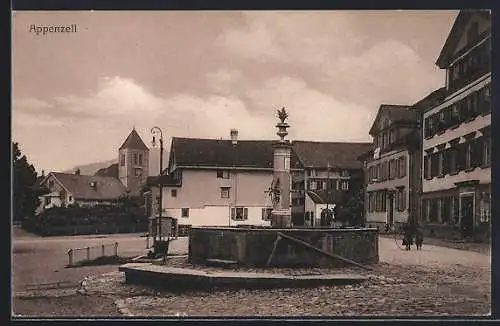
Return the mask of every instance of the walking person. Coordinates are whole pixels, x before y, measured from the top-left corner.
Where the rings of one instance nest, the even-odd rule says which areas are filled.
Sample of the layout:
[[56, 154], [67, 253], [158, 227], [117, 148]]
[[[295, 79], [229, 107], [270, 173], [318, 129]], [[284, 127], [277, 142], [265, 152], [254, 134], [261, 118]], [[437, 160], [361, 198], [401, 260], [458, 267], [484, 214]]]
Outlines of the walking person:
[[403, 244], [405, 247], [407, 251], [411, 250], [411, 245], [413, 245], [413, 233], [411, 228], [409, 224], [406, 224], [404, 228], [404, 233]]
[[422, 249], [423, 239], [423, 234], [422, 230], [418, 227], [417, 226], [415, 233], [415, 241], [417, 251]]

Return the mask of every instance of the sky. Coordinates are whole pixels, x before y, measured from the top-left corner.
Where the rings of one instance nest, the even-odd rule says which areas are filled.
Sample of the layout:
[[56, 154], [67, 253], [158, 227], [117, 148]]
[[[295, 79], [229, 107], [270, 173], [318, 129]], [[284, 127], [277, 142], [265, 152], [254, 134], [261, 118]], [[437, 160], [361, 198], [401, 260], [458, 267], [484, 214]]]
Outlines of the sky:
[[[412, 104], [443, 85], [446, 78], [435, 62], [459, 11], [163, 11], [119, 12], [93, 11], [55, 12], [14, 12], [12, 22], [12, 137], [38, 171], [62, 171], [83, 164], [117, 159], [119, 147], [134, 127], [148, 146], [152, 141], [151, 126], [162, 127], [167, 147], [172, 137], [228, 138], [231, 127], [239, 130], [239, 139], [276, 139], [276, 110], [284, 106], [289, 113], [289, 139], [327, 141], [371, 141], [368, 131], [381, 104]], [[31, 27], [76, 24], [76, 32], [36, 34]]]

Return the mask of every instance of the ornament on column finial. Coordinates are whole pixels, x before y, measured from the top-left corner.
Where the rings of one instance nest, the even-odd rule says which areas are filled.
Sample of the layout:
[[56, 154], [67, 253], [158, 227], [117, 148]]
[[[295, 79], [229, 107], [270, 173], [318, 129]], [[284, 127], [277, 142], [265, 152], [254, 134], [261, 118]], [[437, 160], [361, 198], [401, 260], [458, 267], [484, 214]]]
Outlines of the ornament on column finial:
[[288, 134], [287, 129], [287, 128], [291, 126], [287, 123], [285, 121], [288, 117], [289, 116], [284, 106], [281, 109], [277, 110], [277, 116], [280, 121], [276, 126], [278, 129], [277, 135], [281, 138], [279, 142], [284, 143], [286, 142], [284, 138]]

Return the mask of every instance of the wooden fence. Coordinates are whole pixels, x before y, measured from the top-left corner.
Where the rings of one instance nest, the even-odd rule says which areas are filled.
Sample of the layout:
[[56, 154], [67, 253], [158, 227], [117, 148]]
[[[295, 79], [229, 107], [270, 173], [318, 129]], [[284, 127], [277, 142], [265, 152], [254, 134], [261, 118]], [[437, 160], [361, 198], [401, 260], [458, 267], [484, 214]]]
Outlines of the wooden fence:
[[[100, 257], [111, 256], [118, 256], [118, 242], [110, 244], [105, 244], [93, 246], [89, 246], [80, 248], [75, 248], [69, 249], [67, 253], [68, 255], [68, 266], [73, 266], [76, 261], [90, 261], [91, 259], [95, 259]], [[80, 255], [82, 252], [85, 256]], [[111, 248], [107, 250], [106, 248]]]

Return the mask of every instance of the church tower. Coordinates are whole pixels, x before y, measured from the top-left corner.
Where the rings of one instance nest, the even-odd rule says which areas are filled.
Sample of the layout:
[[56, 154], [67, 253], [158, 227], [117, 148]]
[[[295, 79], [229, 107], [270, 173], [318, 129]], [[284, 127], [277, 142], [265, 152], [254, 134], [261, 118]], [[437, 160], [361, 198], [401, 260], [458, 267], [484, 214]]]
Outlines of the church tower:
[[148, 170], [149, 166], [149, 148], [144, 143], [139, 135], [134, 128], [130, 133], [119, 149], [118, 168], [118, 175], [120, 180], [125, 187], [133, 193], [137, 191], [139, 186], [145, 183], [149, 172]]

